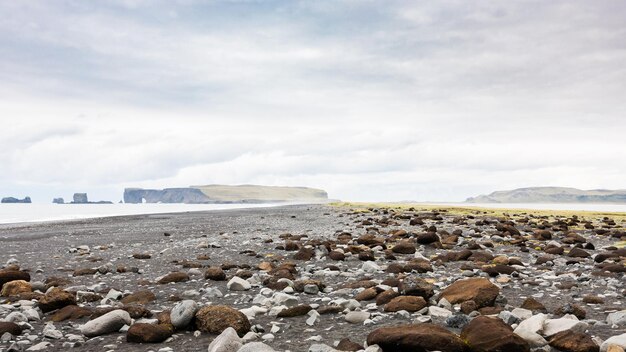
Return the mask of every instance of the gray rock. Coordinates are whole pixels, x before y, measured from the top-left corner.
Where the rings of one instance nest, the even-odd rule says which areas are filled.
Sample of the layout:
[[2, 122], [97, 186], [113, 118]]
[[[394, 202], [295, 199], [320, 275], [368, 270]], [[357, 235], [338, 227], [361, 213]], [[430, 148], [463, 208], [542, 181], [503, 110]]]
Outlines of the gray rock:
[[613, 336], [604, 341], [600, 347], [600, 352], [605, 352], [608, 350], [609, 346], [614, 345], [620, 346], [621, 348], [626, 349], [626, 333], [623, 334], [614, 336]]
[[44, 342], [41, 342], [35, 345], [30, 347], [31, 348], [26, 349], [26, 351], [40, 351], [44, 350], [53, 345], [49, 342]]
[[251, 288], [251, 284], [247, 281], [239, 277], [235, 276], [227, 283], [227, 287], [229, 290], [236, 291], [245, 291], [250, 289]]
[[82, 334], [88, 337], [93, 337], [115, 332], [119, 331], [124, 325], [131, 325], [131, 318], [128, 312], [118, 309], [105, 314], [95, 319], [88, 322], [80, 328]]
[[607, 317], [607, 322], [609, 325], [626, 326], [626, 310], [610, 313]]
[[327, 345], [323, 344], [314, 344], [309, 347], [308, 352], [341, 352]]
[[355, 324], [361, 324], [370, 317], [370, 313], [363, 311], [350, 311], [352, 312], [348, 312], [345, 316], [345, 320], [350, 323]]
[[184, 300], [175, 305], [171, 312], [170, 316], [172, 325], [178, 329], [186, 328], [191, 322], [199, 308], [198, 304], [192, 300]]
[[208, 348], [208, 352], [236, 352], [242, 347], [242, 343], [236, 331], [231, 327], [226, 329], [212, 341]]
[[462, 314], [458, 313], [460, 314], [454, 314], [447, 317], [445, 321], [446, 326], [453, 328], [462, 328], [466, 325], [471, 321], [471, 319], [468, 315]]
[[20, 312], [11, 312], [13, 313], [9, 313], [5, 318], [4, 321], [8, 322], [19, 323], [25, 322], [29, 321], [27, 316]]
[[63, 338], [63, 335], [61, 331], [57, 330], [53, 323], [48, 323], [44, 326], [43, 331], [43, 336], [48, 338], [55, 339], [59, 339]]
[[499, 313], [498, 317], [502, 320], [508, 325], [511, 325], [519, 322], [520, 320], [517, 316], [508, 311], [503, 311]]

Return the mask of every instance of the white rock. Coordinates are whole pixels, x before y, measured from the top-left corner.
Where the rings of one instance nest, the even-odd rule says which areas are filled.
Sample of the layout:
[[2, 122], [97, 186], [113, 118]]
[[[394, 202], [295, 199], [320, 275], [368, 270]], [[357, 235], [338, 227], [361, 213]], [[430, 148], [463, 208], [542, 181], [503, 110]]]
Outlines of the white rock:
[[118, 331], [126, 325], [130, 325], [132, 321], [128, 312], [118, 309], [105, 314], [95, 319], [88, 322], [81, 327], [80, 330], [82, 334], [88, 337], [94, 337]]
[[52, 346], [52, 344], [44, 341], [45, 342], [41, 342], [33, 346], [25, 350], [27, 351], [40, 351], [45, 350], [50, 346]]
[[519, 318], [520, 320], [524, 320], [529, 318], [532, 317], [532, 311], [527, 309], [521, 308], [516, 308], [512, 310], [511, 313], [512, 314]]
[[383, 352], [382, 348], [381, 348], [377, 345], [370, 345], [372, 346], [368, 346], [365, 350], [365, 352]]
[[350, 311], [352, 312], [348, 312], [345, 316], [345, 320], [350, 323], [355, 324], [360, 324], [362, 323], [370, 317], [370, 313], [363, 311]]
[[600, 347], [600, 352], [605, 352], [608, 350], [609, 346], [614, 345], [620, 346], [621, 348], [626, 349], [626, 333], [623, 334], [614, 336], [613, 336], [604, 341]]
[[588, 328], [588, 324], [574, 319], [561, 318], [557, 319], [548, 319], [544, 322], [543, 331], [543, 336], [549, 337], [566, 330], [571, 330], [577, 332], [584, 333], [587, 328]]
[[246, 291], [250, 289], [251, 289], [251, 284], [247, 281], [239, 277], [235, 276], [227, 283], [227, 287], [229, 290], [236, 291]]
[[444, 308], [433, 306], [429, 306], [428, 309], [428, 315], [433, 316], [431, 317], [446, 318], [452, 314], [453, 313], [449, 310]]
[[237, 352], [274, 352], [276, 351], [269, 346], [263, 343], [259, 342], [252, 342], [242, 346]]
[[307, 317], [306, 323], [307, 325], [312, 326], [319, 321], [319, 318], [320, 314], [315, 310], [311, 310], [306, 314], [310, 317], [308, 319]]
[[230, 327], [226, 329], [212, 341], [208, 348], [208, 352], [237, 352], [242, 346], [241, 340], [234, 329]]
[[381, 270], [380, 266], [375, 263], [372, 261], [367, 261], [363, 263], [361, 268], [364, 272], [371, 273], [375, 273]]
[[49, 338], [54, 339], [59, 339], [63, 338], [63, 335], [61, 331], [57, 330], [53, 323], [48, 323], [44, 326], [43, 331], [43, 336]]
[[612, 326], [615, 325], [619, 327], [622, 326], [626, 326], [626, 310], [622, 310], [622, 311], [615, 312], [608, 314], [607, 319], [607, 323]]
[[27, 322], [28, 320], [27, 316], [24, 314], [20, 312], [12, 312], [7, 315], [4, 319], [4, 321], [9, 322], [18, 323]]
[[339, 351], [331, 347], [324, 344], [314, 344], [309, 347], [308, 352], [339, 352]]
[[188, 326], [194, 317], [199, 308], [198, 304], [192, 300], [183, 300], [175, 305], [172, 310], [170, 316], [172, 325], [177, 328], [181, 329]]
[[538, 314], [524, 320], [515, 328], [514, 333], [521, 337], [531, 345], [531, 347], [541, 347], [547, 345], [548, 343], [540, 334], [543, 330], [543, 325], [547, 318], [546, 314]]

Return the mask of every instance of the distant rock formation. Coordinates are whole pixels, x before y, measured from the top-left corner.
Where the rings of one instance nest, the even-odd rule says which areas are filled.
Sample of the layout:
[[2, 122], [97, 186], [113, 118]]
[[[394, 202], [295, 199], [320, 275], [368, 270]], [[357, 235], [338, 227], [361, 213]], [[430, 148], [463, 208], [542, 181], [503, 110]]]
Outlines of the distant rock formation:
[[497, 191], [487, 195], [481, 195], [476, 197], [468, 198], [465, 202], [472, 203], [626, 203], [626, 190], [582, 190], [573, 188], [555, 187], [530, 187], [506, 191]]
[[52, 203], [57, 204], [63, 204], [65, 203], [63, 198], [53, 198], [53, 199]]
[[24, 204], [28, 203], [32, 203], [31, 198], [27, 196], [23, 199], [20, 199], [12, 197], [8, 197], [2, 198], [1, 202], [0, 203], [24, 203]]
[[281, 202], [323, 202], [328, 200], [328, 195], [324, 190], [302, 187], [283, 187], [248, 185], [235, 186], [217, 185], [209, 185], [205, 186], [194, 186], [186, 188], [167, 188], [162, 190], [133, 188], [126, 188], [124, 194], [124, 203], [176, 203], [199, 204], [224, 203], [258, 203]]
[[114, 204], [110, 201], [100, 201], [92, 202], [88, 201], [88, 198], [87, 193], [74, 193], [73, 197], [73, 201], [69, 204]]

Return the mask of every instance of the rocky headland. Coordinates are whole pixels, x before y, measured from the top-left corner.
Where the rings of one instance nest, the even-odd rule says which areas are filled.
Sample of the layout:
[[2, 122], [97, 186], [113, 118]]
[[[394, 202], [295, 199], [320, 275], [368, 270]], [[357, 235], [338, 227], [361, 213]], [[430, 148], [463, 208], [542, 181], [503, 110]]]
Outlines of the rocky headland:
[[617, 203], [626, 204], [626, 190], [582, 190], [574, 188], [558, 187], [531, 187], [505, 191], [497, 191], [487, 195], [481, 195], [476, 197], [468, 198], [465, 202], [472, 203]]
[[72, 349], [79, 351], [315, 351], [425, 351], [460, 352], [508, 351], [623, 352], [626, 347], [626, 281], [625, 216], [621, 214], [561, 214], [425, 208], [361, 208], [303, 205], [258, 209], [136, 216], [37, 224], [0, 226], [0, 262], [5, 263], [0, 272], [0, 351], [56, 351]]

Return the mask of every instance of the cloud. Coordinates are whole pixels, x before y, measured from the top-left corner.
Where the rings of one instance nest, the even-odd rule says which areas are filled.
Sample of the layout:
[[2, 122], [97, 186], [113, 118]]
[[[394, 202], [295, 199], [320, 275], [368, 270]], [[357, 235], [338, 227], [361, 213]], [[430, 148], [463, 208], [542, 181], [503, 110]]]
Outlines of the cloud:
[[165, 187], [204, 183], [251, 183], [305, 185], [326, 188], [336, 198], [367, 200], [456, 200], [497, 189], [536, 185], [625, 188], [621, 176], [626, 172], [624, 102], [626, 47], [623, 25], [625, 5], [613, 2], [562, 1], [542, 2], [444, 1], [433, 3], [393, 1], [386, 3], [355, 1], [121, 1], [107, 2], [5, 2], [0, 4], [0, 95], [0, 121], [4, 136], [0, 140], [1, 194], [32, 190], [44, 201], [63, 191], [67, 197], [77, 188], [92, 190], [99, 197], [117, 199], [124, 186]]

